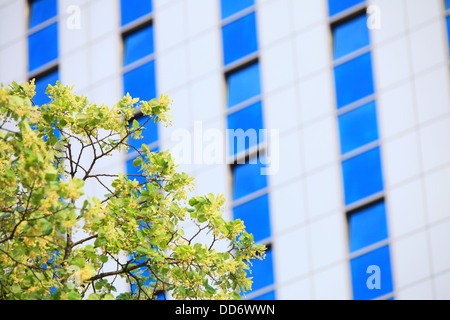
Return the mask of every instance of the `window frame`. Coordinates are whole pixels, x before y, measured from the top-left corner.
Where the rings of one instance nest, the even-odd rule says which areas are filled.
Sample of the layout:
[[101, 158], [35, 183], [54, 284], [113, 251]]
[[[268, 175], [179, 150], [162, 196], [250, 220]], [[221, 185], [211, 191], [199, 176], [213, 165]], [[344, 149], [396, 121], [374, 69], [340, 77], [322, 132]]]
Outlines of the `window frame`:
[[[141, 16], [134, 20], [122, 25], [121, 19], [119, 24], [122, 48], [121, 49], [121, 58], [122, 63], [121, 72], [121, 77], [123, 94], [125, 95], [125, 82], [124, 78], [126, 74], [139, 68], [152, 61], [154, 62], [154, 71], [155, 99], [158, 95], [158, 91], [156, 75], [156, 56], [157, 58], [154, 33], [154, 10]], [[153, 52], [138, 59], [132, 62], [125, 64], [125, 41], [126, 37], [147, 27], [152, 25], [153, 39]], [[127, 153], [125, 159], [125, 167], [127, 167], [129, 162], [132, 162], [138, 154], [138, 151], [130, 149]], [[159, 148], [160, 146], [159, 126], [157, 126], [157, 139], [148, 145], [150, 150]], [[130, 121], [130, 122], [130, 123], [135, 119], [143, 117], [142, 113], [138, 110]], [[122, 6], [122, 1], [118, 0], [119, 9], [120, 11]], [[121, 11], [119, 15], [121, 18]], [[153, 2], [152, 7], [153, 9]]]
[[125, 30], [129, 29], [146, 22], [146, 21], [151, 20], [153, 19], [154, 9], [154, 7], [153, 0], [149, 0], [151, 9], [150, 12], [144, 14], [140, 16], [125, 23], [122, 22], [122, 17], [123, 19], [122, 12], [122, 4], [123, 0], [118, 0], [118, 5], [120, 10], [119, 13], [119, 26], [122, 31]]
[[[221, 3], [219, 3], [218, 17], [221, 22], [219, 26], [222, 38], [222, 70], [225, 96], [223, 103], [224, 108], [223, 115], [224, 113], [225, 128], [228, 128], [228, 117], [233, 114], [238, 112], [259, 102], [261, 106], [262, 127], [266, 129], [266, 118], [263, 98], [264, 94], [264, 90], [262, 80], [258, 25], [257, 5], [255, 0], [253, 4], [222, 19], [221, 8]], [[255, 13], [255, 23], [256, 51], [249, 54], [227, 64], [225, 62], [223, 34], [223, 27], [251, 13]], [[245, 100], [229, 106], [228, 103], [228, 79], [229, 75], [254, 64], [257, 63], [259, 68], [260, 93]], [[233, 194], [233, 175], [234, 167], [254, 160], [259, 161], [260, 157], [264, 157], [267, 152], [267, 140], [261, 141], [255, 145], [235, 154], [229, 150], [229, 143], [227, 135], [226, 147], [226, 157], [229, 169], [229, 188], [230, 194]], [[231, 217], [233, 217], [234, 208], [263, 196], [267, 196], [268, 204], [268, 212], [270, 236], [257, 242], [266, 245], [268, 249], [273, 251], [272, 244], [272, 221], [270, 201], [270, 182], [268, 177], [266, 186], [241, 197], [232, 200], [230, 205]], [[249, 292], [243, 299], [252, 300], [271, 292], [275, 298], [277, 293], [276, 286], [276, 275], [274, 271], [273, 276], [273, 283], [258, 290]], [[274, 270], [275, 261], [272, 259], [272, 269]]]
[[[251, 10], [245, 14], [239, 13], [234, 16], [226, 23], [221, 23], [222, 45], [222, 60], [224, 66], [227, 66], [235, 64], [242, 64], [242, 61], [248, 57], [253, 55], [259, 52], [258, 29], [257, 23], [258, 19], [255, 10]], [[228, 27], [232, 27], [233, 24], [238, 22], [239, 20], [244, 21], [245, 18], [252, 18], [254, 23], [254, 29], [251, 30], [254, 31], [254, 42], [249, 43], [250, 51], [242, 54], [235, 54], [236, 57], [232, 57], [235, 55], [231, 55], [231, 57], [227, 57], [232, 52], [225, 48], [228, 37], [228, 32], [226, 32]], [[244, 11], [248, 11], [247, 7]]]
[[[56, 70], [59, 71], [60, 52], [59, 51], [59, 32], [58, 28], [60, 21], [59, 12], [58, 1], [56, 1], [56, 16], [51, 17], [32, 27], [30, 27], [31, 13], [31, 5], [34, 0], [27, 0], [27, 30], [26, 34], [28, 58], [27, 63], [27, 76], [29, 81], [35, 78], [43, 77]], [[31, 70], [30, 69], [29, 61], [30, 53], [30, 49], [28, 45], [30, 36], [34, 35], [40, 31], [54, 24], [56, 24], [56, 38], [57, 44], [56, 48], [57, 52], [57, 57], [54, 59]]]
[[[443, 0], [443, 10], [445, 29], [447, 32], [447, 40], [448, 44], [447, 45], [449, 66], [450, 64], [450, 0]], [[447, 7], [448, 5], [448, 9]]]
[[[151, 6], [152, 9], [150, 13], [147, 13], [123, 25], [121, 12], [122, 4], [122, 0], [117, 0], [119, 11], [119, 26], [121, 41], [121, 57], [122, 64], [121, 71], [122, 91], [123, 95], [126, 95], [124, 78], [125, 74], [153, 61], [154, 65], [154, 87], [156, 98], [158, 97], [158, 93], [156, 67], [156, 61], [157, 57], [156, 50], [154, 32], [154, 5], [152, 1]], [[151, 25], [152, 26], [153, 38], [153, 52], [125, 65], [125, 38], [129, 35]], [[138, 170], [140, 168], [135, 168], [132, 163], [139, 153], [140, 148], [138, 146], [135, 151], [131, 147], [125, 155], [125, 173], [128, 174], [128, 165]], [[157, 139], [154, 141], [147, 145], [152, 152], [156, 152], [160, 151], [161, 143], [160, 138], [159, 125], [156, 124]], [[131, 125], [133, 120], [145, 117], [139, 109], [138, 107], [135, 113], [128, 123]], [[155, 293], [159, 300], [164, 300], [168, 298], [163, 290], [159, 290]], [[143, 122], [146, 123], [153, 123], [152, 117]], [[139, 177], [130, 176], [138, 181], [139, 181]], [[130, 284], [130, 290], [132, 290], [132, 286]], [[129, 174], [135, 174], [134, 172]]]
[[[374, 66], [373, 56], [371, 56], [372, 79], [373, 85], [373, 93], [341, 106], [338, 105], [337, 92], [335, 88], [335, 116], [337, 127], [338, 157], [340, 165], [342, 200], [342, 204], [347, 224], [347, 236], [348, 242], [347, 259], [349, 268], [350, 288], [353, 296], [353, 288], [351, 262], [357, 258], [381, 248], [387, 245], [389, 252], [391, 249], [391, 239], [389, 223], [388, 200], [384, 183], [381, 191], [369, 195], [352, 203], [346, 204], [343, 167], [343, 163], [347, 160], [369, 151], [375, 148], [379, 148], [380, 156], [381, 179], [384, 181], [384, 174], [382, 158], [382, 154], [383, 150], [381, 138], [381, 129], [379, 121], [380, 117], [377, 101], [378, 93], [377, 95], [376, 77]], [[371, 206], [379, 202], [384, 202], [386, 219], [387, 239], [382, 240], [350, 253], [349, 216], [350, 214]], [[376, 111], [376, 124], [378, 128], [378, 139], [367, 143], [341, 154], [341, 137], [339, 127], [339, 118], [347, 113], [364, 106], [370, 103], [374, 103]], [[361, 2], [342, 11], [328, 17], [332, 42], [334, 39], [334, 31], [336, 27], [354, 19], [362, 15], [367, 15], [367, 1]], [[331, 66], [333, 74], [333, 81], [337, 80], [334, 75], [336, 67], [361, 56], [368, 53], [373, 55], [373, 41], [371, 33], [369, 29], [369, 44], [341, 56], [336, 59], [334, 53], [334, 41], [331, 49], [330, 55], [332, 58], [332, 62]], [[390, 254], [390, 265], [392, 284], [392, 291], [381, 296], [376, 297], [375, 299], [386, 299], [393, 298], [396, 293], [394, 274], [392, 266], [392, 257]], [[333, 86], [337, 87], [335, 81]]]

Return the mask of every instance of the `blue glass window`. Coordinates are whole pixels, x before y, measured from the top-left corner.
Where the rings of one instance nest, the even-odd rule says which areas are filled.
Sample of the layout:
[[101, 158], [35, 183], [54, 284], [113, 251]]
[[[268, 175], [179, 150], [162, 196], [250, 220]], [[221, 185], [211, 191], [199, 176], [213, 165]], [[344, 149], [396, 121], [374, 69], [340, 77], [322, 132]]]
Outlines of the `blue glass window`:
[[125, 93], [129, 93], [133, 98], [138, 98], [142, 100], [148, 101], [156, 97], [155, 69], [155, 64], [153, 60], [149, 62], [130, 71], [126, 72], [123, 76], [124, 85], [124, 89]]
[[228, 124], [227, 129], [233, 129], [229, 132], [228, 139], [229, 151], [230, 155], [239, 153], [263, 142], [264, 136], [259, 136], [259, 130], [264, 128], [263, 124], [262, 105], [260, 101], [246, 107], [227, 116], [227, 120]]
[[338, 120], [341, 146], [341, 154], [344, 154], [366, 144], [378, 140], [378, 128], [375, 102], [373, 101], [339, 116]]
[[385, 202], [380, 202], [370, 206], [351, 213], [350, 212], [348, 220], [349, 226], [349, 239], [350, 253], [380, 241], [388, 238]]
[[272, 249], [267, 249], [265, 259], [261, 260], [257, 259], [252, 260], [252, 266], [250, 266], [251, 273], [247, 276], [253, 278], [252, 290], [246, 293], [247, 295], [251, 292], [254, 292], [258, 290], [273, 284], [274, 283], [273, 270], [273, 258]]
[[132, 33], [125, 36], [124, 41], [124, 65], [127, 65], [140, 59], [153, 53], [154, 53], [153, 38], [153, 26], [149, 25], [137, 31]]
[[[353, 259], [350, 261], [351, 269], [351, 274], [353, 289], [353, 298], [356, 300], [370, 300], [389, 293], [393, 290], [391, 266], [389, 248], [387, 245]], [[373, 286], [378, 283], [378, 286]]]
[[57, 0], [34, 0], [30, 2], [29, 27], [30, 29], [54, 17], [56, 17], [57, 13]]
[[[128, 144], [134, 147], [139, 150], [142, 144], [146, 144], [148, 146], [155, 142], [157, 142], [158, 138], [158, 127], [152, 119], [148, 116], [143, 116], [136, 119], [140, 125], [144, 125], [144, 129], [142, 131], [142, 138], [137, 140], [130, 137], [128, 141]], [[136, 151], [132, 148], [129, 148], [129, 152]]]
[[447, 25], [447, 30], [448, 42], [450, 45], [450, 15], [449, 16], [448, 15], [446, 19]]
[[261, 92], [259, 63], [254, 63], [244, 68], [231, 73], [227, 76], [228, 94], [228, 107], [231, 107], [237, 104], [255, 96], [259, 95]]
[[446, 0], [446, 9], [450, 9], [450, 0]]
[[46, 90], [49, 84], [51, 85], [55, 85], [59, 77], [58, 71], [57, 70], [42, 76], [36, 78], [35, 82], [36, 90], [36, 94], [33, 99], [32, 99], [35, 104], [39, 106], [46, 104], [50, 102], [50, 98], [45, 93]]
[[257, 41], [256, 20], [255, 13], [253, 12], [228, 24], [222, 27], [224, 60], [224, 64], [226, 65], [237, 60], [257, 51], [258, 49]]
[[152, 0], [121, 0], [121, 25], [123, 26], [143, 16], [152, 12]]
[[32, 71], [54, 60], [58, 57], [58, 44], [57, 23], [53, 23], [47, 27], [32, 34], [28, 36], [29, 60], [29, 71]]
[[345, 203], [347, 205], [383, 190], [383, 183], [380, 153], [379, 146], [370, 150], [348, 159], [342, 162], [342, 166], [344, 185]]
[[223, 19], [251, 6], [254, 4], [254, 0], [221, 0], [221, 15], [222, 19]]
[[271, 236], [270, 227], [269, 206], [269, 202], [268, 195], [266, 194], [259, 197], [244, 203], [233, 208], [233, 215], [234, 219], [238, 219], [242, 220], [246, 228], [246, 232], [253, 234], [255, 243]]
[[374, 87], [372, 69], [371, 54], [369, 52], [335, 67], [335, 83], [337, 99], [337, 106], [340, 108], [374, 93]]
[[364, 0], [328, 0], [329, 8], [329, 15], [332, 16], [343, 11], [352, 7], [358, 4], [363, 3], [366, 1]]
[[267, 187], [267, 176], [261, 174], [261, 169], [266, 166], [260, 162], [262, 161], [257, 161], [257, 163], [252, 163], [255, 161], [251, 161], [244, 164], [240, 164], [236, 165], [233, 169], [233, 200], [235, 200]]
[[367, 19], [366, 14], [358, 17], [339, 25], [334, 28], [333, 32], [334, 48], [333, 46], [334, 54], [334, 59], [340, 58], [350, 53], [369, 45], [370, 43], [369, 35], [369, 31], [367, 25]]
[[165, 294], [162, 292], [161, 292], [157, 294], [157, 299], [155, 300], [165, 300]]

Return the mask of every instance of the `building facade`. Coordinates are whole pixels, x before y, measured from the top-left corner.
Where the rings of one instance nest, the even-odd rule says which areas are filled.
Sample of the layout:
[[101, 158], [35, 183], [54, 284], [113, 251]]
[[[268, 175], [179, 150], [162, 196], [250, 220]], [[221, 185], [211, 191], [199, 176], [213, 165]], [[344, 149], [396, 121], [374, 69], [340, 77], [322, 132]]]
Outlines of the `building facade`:
[[[149, 127], [144, 134], [144, 141], [154, 150], [173, 150], [182, 170], [195, 177], [196, 189], [193, 194], [222, 193], [227, 198], [226, 217], [242, 219], [257, 242], [268, 245], [267, 258], [253, 265], [254, 286], [247, 299], [450, 299], [450, 71], [449, 66], [450, 0], [71, 0], [0, 0], [0, 82], [5, 84], [36, 79], [38, 105], [46, 102], [43, 92], [48, 84], [60, 80], [63, 84], [72, 85], [91, 102], [113, 105], [127, 93], [147, 100], [167, 93], [172, 100], [173, 125], [169, 128]], [[111, 157], [102, 165], [105, 172], [133, 172], [134, 153]], [[223, 149], [213, 160], [207, 155], [213, 135], [218, 133], [223, 137]], [[241, 145], [233, 134], [239, 129], [265, 133]], [[192, 138], [191, 150], [179, 143], [181, 134]], [[91, 195], [102, 195], [102, 189], [93, 183], [87, 187]], [[137, 121], [147, 120], [137, 113]], [[120, 289], [128, 290], [124, 282]]]

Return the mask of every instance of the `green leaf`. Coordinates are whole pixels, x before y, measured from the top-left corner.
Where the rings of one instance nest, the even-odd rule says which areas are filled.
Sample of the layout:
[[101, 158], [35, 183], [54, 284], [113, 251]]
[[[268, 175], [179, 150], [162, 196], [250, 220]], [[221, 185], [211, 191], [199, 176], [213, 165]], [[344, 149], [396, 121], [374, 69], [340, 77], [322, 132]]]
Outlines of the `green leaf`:
[[168, 263], [164, 264], [161, 268], [161, 273], [164, 275], [166, 275], [170, 269], [170, 267]]
[[77, 113], [76, 117], [75, 117], [78, 121], [80, 125], [84, 125], [87, 121], [87, 115], [82, 113]]
[[106, 300], [115, 300], [115, 298], [112, 294], [108, 293], [106, 294], [105, 295], [103, 299]]
[[74, 257], [71, 261], [71, 265], [74, 265], [80, 267], [78, 268], [82, 268], [84, 267], [86, 262], [84, 258], [77, 256], [78, 257]]
[[99, 294], [95, 293], [91, 293], [88, 297], [87, 301], [88, 300], [101, 300], [101, 298]]
[[100, 261], [104, 263], [108, 262], [108, 257], [105, 255], [101, 255], [99, 258]]
[[203, 212], [199, 212], [197, 215], [197, 220], [201, 223], [206, 222], [207, 220], [206, 214]]
[[266, 246], [263, 244], [256, 244], [252, 246], [257, 250], [262, 250], [266, 249]]
[[81, 300], [81, 297], [79, 293], [73, 290], [68, 293], [67, 298], [70, 300]]
[[54, 181], [58, 178], [57, 171], [54, 167], [49, 167], [47, 170], [45, 177], [47, 181]]
[[133, 160], [133, 165], [134, 167], [138, 167], [138, 166], [142, 165], [143, 162], [141, 157], [137, 157], [137, 158]]
[[146, 153], [149, 153], [150, 152], [149, 148], [146, 144], [142, 144], [141, 146], [141, 150]]
[[206, 289], [209, 293], [214, 294], [216, 293], [216, 289], [215, 289], [208, 284], [206, 287]]
[[141, 246], [139, 246], [136, 250], [137, 252], [142, 254], [147, 255], [148, 253], [148, 249]]
[[19, 284], [15, 283], [14, 283], [11, 288], [11, 291], [16, 294], [17, 294], [22, 291], [21, 290], [21, 289]]

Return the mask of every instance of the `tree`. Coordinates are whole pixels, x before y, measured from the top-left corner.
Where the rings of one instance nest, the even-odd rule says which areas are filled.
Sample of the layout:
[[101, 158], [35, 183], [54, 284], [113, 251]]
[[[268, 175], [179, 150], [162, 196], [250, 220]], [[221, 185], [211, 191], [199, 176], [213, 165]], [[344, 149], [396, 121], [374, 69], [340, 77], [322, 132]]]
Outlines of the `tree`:
[[[133, 118], [137, 110], [157, 123], [167, 126], [170, 122], [168, 113], [170, 101], [166, 95], [150, 101], [140, 101], [127, 95], [111, 108], [103, 105], [90, 104], [85, 96], [76, 96], [72, 88], [59, 83], [46, 89], [50, 103], [37, 107], [32, 100], [35, 94], [34, 80], [20, 85], [14, 82], [8, 87], [1, 85], [0, 93], [0, 299], [154, 299], [158, 292], [170, 292], [175, 299], [239, 299], [241, 293], [252, 288], [248, 270], [252, 259], [263, 259], [265, 246], [254, 244], [252, 235], [246, 232], [243, 222], [239, 220], [226, 221], [222, 216], [225, 199], [222, 195], [210, 195], [187, 198], [193, 186], [193, 178], [184, 173], [178, 173], [170, 152], [151, 152], [144, 143], [139, 150], [128, 143], [130, 139], [139, 139], [147, 122], [140, 124]], [[100, 159], [133, 147], [138, 155], [133, 165], [140, 168], [140, 183], [134, 175], [98, 173], [96, 169]], [[91, 180], [97, 181], [107, 190], [103, 198], [90, 197], [84, 193], [84, 185]], [[130, 292], [115, 293], [114, 280], [119, 277], [130, 283]], [[188, 234], [183, 226], [189, 221], [197, 230]], [[206, 241], [198, 241], [201, 234]]]

